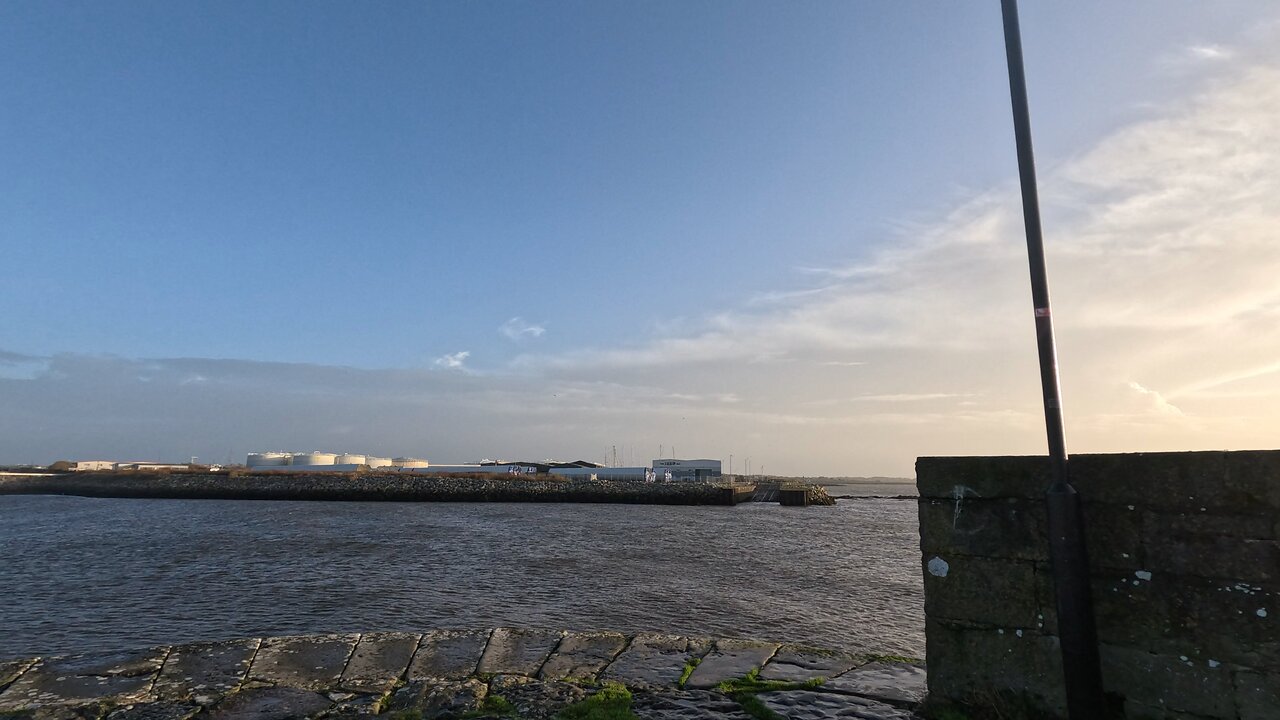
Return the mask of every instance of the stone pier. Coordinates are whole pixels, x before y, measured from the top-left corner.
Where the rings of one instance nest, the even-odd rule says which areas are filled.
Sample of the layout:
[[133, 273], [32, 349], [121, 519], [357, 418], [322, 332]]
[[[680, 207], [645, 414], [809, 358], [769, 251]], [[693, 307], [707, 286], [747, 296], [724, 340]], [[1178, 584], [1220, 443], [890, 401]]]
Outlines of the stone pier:
[[738, 720], [855, 718], [865, 720], [918, 720], [915, 710], [924, 698], [924, 666], [904, 659], [852, 654], [810, 647], [739, 639], [668, 635], [499, 628], [495, 629], [435, 629], [422, 632], [382, 632], [255, 638], [80, 655], [0, 661], [0, 717], [39, 720], [284, 720], [288, 718], [349, 718], [378, 715], [407, 720], [422, 718], [522, 718], [544, 720], [577, 713], [606, 697], [625, 704], [641, 720]]

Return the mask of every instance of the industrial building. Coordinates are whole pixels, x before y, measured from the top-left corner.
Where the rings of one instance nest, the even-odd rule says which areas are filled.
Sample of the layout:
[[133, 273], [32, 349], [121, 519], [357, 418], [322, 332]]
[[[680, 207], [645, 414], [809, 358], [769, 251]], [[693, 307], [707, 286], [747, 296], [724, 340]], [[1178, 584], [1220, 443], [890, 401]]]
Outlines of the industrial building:
[[552, 475], [569, 478], [594, 478], [600, 480], [667, 482], [705, 481], [722, 476], [722, 461], [709, 459], [655, 459], [651, 467], [608, 467], [582, 460], [567, 462], [543, 461], [486, 461], [464, 464], [433, 465], [424, 459], [411, 457], [386, 458], [357, 454], [313, 451], [309, 452], [271, 452], [249, 453], [246, 464], [249, 468], [270, 471], [299, 472], [349, 472], [365, 468], [382, 468], [419, 473]]
[[246, 460], [246, 466], [252, 469], [294, 471], [353, 471], [364, 465], [370, 468], [390, 467], [403, 461], [410, 463], [407, 467], [426, 467], [428, 461], [414, 458], [389, 458], [357, 454], [318, 452], [306, 453], [276, 452], [249, 453]]
[[674, 459], [654, 459], [652, 467], [659, 476], [664, 476], [669, 472], [672, 480], [676, 481], [699, 480], [714, 478], [722, 476], [722, 464], [720, 460], [704, 459], [692, 459], [688, 460]]
[[103, 460], [91, 460], [89, 461], [62, 461], [56, 462], [50, 467], [55, 470], [86, 471], [109, 471], [113, 470], [130, 471], [150, 471], [187, 470], [193, 466], [185, 463], [165, 463], [148, 461], [134, 462], [126, 462]]

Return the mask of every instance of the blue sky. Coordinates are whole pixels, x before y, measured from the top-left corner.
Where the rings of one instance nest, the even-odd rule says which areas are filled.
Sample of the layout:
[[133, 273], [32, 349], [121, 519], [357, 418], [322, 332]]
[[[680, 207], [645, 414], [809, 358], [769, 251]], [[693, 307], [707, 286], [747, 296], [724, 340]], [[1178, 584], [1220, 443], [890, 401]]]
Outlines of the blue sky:
[[[419, 453], [453, 462], [474, 454], [598, 455], [601, 442], [672, 445], [682, 436], [695, 454], [718, 456], [762, 444], [797, 472], [905, 472], [935, 434], [893, 436], [893, 458], [832, 453], [774, 434], [778, 413], [829, 432], [877, 416], [857, 406], [812, 415], [803, 406], [849, 395], [986, 403], [984, 413], [1026, 406], [1025, 357], [1005, 375], [952, 388], [912, 349], [931, 341], [912, 302], [1022, 302], [943, 292], [939, 277], [979, 277], [966, 265], [931, 263], [965, 223], [1009, 224], [981, 213], [1008, 200], [1015, 173], [998, 3], [145, 3], [0, 5], [0, 245], [9, 271], [0, 290], [0, 349], [14, 357], [0, 396], [11, 399], [4, 423], [47, 428], [0, 448], [0, 461], [50, 460], [45, 455], [238, 453], [293, 443], [311, 446], [384, 443], [378, 404], [338, 410], [363, 391], [333, 379], [329, 407], [368, 435], [300, 425], [295, 434], [247, 438], [243, 416], [205, 413], [185, 438], [130, 444], [129, 422], [54, 432], [70, 420], [35, 409], [71, 392], [58, 362], [155, 365], [171, 358], [376, 374], [389, 397], [403, 374], [470, 387], [447, 405], [433, 388], [400, 423], [421, 423], [446, 405], [472, 419], [473, 430], [447, 426], [399, 438], [391, 454]], [[1093, 188], [1072, 173], [1102, 154], [1157, 167], [1168, 159], [1142, 142], [1142, 131], [1196, 116], [1196, 108], [1274, 64], [1275, 10], [1265, 2], [1026, 3], [1022, 13], [1036, 144], [1048, 192], [1060, 173], [1067, 202], [1045, 200], [1050, 243], [1057, 229], [1106, 235], [1132, 178]], [[581, 428], [548, 418], [544, 436], [513, 438], [485, 408], [539, 405], [566, 385], [595, 392], [575, 413], [599, 403], [644, 406], [654, 417], [595, 419]], [[897, 375], [829, 378], [765, 361], [782, 357], [895, 368]], [[138, 398], [137, 388], [98, 383], [73, 395], [109, 424], [106, 397]], [[832, 296], [844, 311], [799, 342], [796, 330]], [[1173, 271], [1197, 268], [1159, 246], [1172, 263], [1165, 290], [1193, 285]], [[1164, 430], [1140, 449], [1180, 447], [1195, 438]], [[269, 384], [272, 393], [291, 393], [306, 382], [286, 373]], [[955, 405], [915, 413], [956, 427]], [[1280, 359], [1262, 347], [1236, 375]], [[868, 267], [893, 288], [864, 294]], [[1061, 291], [1087, 298], [1091, 271]], [[1133, 298], [1117, 298], [1099, 317], [1132, 310]], [[1109, 381], [1149, 387], [1127, 367]], [[735, 408], [729, 416], [706, 412], [710, 397]], [[1006, 450], [1037, 451], [1034, 431]], [[964, 432], [944, 448], [973, 446]], [[177, 406], [158, 425], [181, 424]], [[1151, 189], [1157, 199], [1187, 187]], [[1114, 416], [1101, 401], [1091, 417]]]

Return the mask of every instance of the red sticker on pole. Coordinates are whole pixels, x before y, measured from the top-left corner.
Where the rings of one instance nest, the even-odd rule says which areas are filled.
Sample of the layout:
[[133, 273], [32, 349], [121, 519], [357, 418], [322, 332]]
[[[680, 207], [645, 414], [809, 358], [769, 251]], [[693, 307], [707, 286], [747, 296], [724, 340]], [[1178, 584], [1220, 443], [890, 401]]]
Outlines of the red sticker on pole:
[[1046, 307], [1041, 308], [1035, 308], [1034, 313], [1037, 318], [1050, 316], [1050, 308]]

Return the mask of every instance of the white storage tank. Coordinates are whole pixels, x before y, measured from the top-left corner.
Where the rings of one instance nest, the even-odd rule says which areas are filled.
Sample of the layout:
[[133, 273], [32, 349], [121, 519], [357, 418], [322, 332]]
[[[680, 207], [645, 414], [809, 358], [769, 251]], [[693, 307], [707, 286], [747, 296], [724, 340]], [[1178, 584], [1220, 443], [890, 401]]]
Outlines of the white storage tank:
[[247, 467], [277, 467], [291, 465], [292, 454], [283, 452], [266, 452], [264, 453], [252, 453], [248, 454], [246, 463]]
[[297, 453], [293, 454], [291, 464], [304, 466], [335, 465], [338, 456], [334, 453], [318, 452], [310, 453]]
[[366, 456], [365, 460], [365, 464], [371, 468], [388, 467], [392, 466], [393, 463], [391, 458], [370, 456]]
[[407, 468], [426, 468], [430, 466], [427, 460], [417, 458], [401, 457], [399, 458], [394, 458], [391, 464], [397, 466]]
[[366, 464], [367, 460], [365, 455], [355, 454], [339, 454], [335, 460], [335, 464], [342, 465], [359, 465]]

